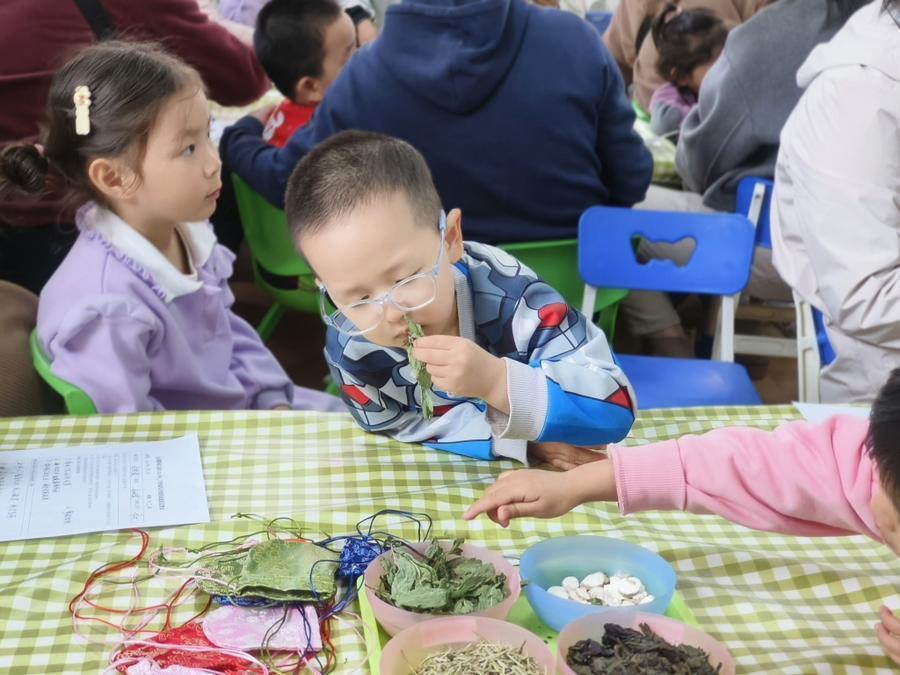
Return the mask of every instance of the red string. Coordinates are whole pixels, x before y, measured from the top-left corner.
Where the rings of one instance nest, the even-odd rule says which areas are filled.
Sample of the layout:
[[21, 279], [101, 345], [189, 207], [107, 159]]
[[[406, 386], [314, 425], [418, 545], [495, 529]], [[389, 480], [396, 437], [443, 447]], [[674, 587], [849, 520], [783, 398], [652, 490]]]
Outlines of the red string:
[[[117, 609], [100, 605], [87, 597], [97, 582], [104, 577], [138, 565], [142, 561], [149, 547], [150, 539], [149, 534], [142, 530], [131, 528], [131, 532], [138, 534], [141, 538], [141, 547], [136, 555], [126, 560], [104, 564], [90, 574], [79, 593], [71, 599], [68, 607], [73, 619], [98, 623], [131, 636], [143, 633], [157, 634], [163, 630], [172, 629], [172, 612], [184, 595], [185, 591], [191, 583], [190, 579], [185, 581], [166, 602], [145, 607], [126, 609]], [[83, 615], [78, 609], [79, 602], [83, 602], [97, 611], [115, 615], [136, 615], [165, 610], [165, 620], [161, 631], [144, 628], [129, 630], [121, 624], [117, 625], [100, 617]], [[207, 612], [212, 602], [212, 597], [209, 597], [203, 609], [181, 625], [181, 627], [195, 620]]]
[[[130, 531], [140, 536], [141, 544], [139, 551], [131, 558], [116, 562], [111, 562], [100, 566], [89, 575], [80, 592], [69, 601], [68, 609], [74, 619], [99, 623], [119, 632], [133, 636], [142, 633], [156, 634], [186, 626], [207, 613], [213, 601], [211, 595], [202, 609], [188, 620], [176, 627], [172, 626], [172, 612], [184, 595], [191, 583], [191, 578], [181, 584], [168, 601], [146, 607], [134, 608], [125, 610], [106, 607], [91, 600], [88, 595], [98, 581], [104, 577], [138, 565], [142, 561], [149, 547], [150, 540], [149, 533], [132, 527]], [[83, 615], [78, 610], [78, 605], [81, 601], [95, 610], [113, 615], [143, 614], [149, 612], [166, 610], [165, 619], [162, 629], [158, 630], [143, 628], [128, 630], [122, 624], [117, 625], [100, 617]], [[326, 655], [325, 672], [330, 672], [336, 663], [335, 649], [331, 637], [331, 620], [320, 621], [320, 634], [324, 651]], [[314, 652], [301, 655], [294, 669], [298, 673], [313, 659]], [[304, 539], [296, 539], [290, 541], [309, 542]], [[330, 608], [326, 605], [325, 612]], [[191, 592], [197, 587], [192, 587]]]

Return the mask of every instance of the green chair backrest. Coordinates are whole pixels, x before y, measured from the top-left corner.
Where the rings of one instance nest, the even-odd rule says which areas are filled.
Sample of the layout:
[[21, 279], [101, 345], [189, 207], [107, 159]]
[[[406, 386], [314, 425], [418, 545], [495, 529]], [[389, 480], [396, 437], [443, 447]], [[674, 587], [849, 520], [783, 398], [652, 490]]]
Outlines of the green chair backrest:
[[49, 360], [39, 342], [36, 328], [29, 334], [29, 345], [34, 367], [39, 376], [63, 399], [67, 413], [74, 415], [92, 415], [97, 413], [94, 403], [84, 391], [52, 373]]
[[[504, 244], [499, 247], [514, 256], [537, 274], [547, 283], [560, 293], [570, 306], [580, 309], [584, 290], [584, 283], [578, 272], [578, 252], [577, 239], [543, 241]], [[613, 289], [598, 289], [594, 312], [600, 312], [599, 324], [609, 341], [613, 340], [618, 303], [627, 295], [627, 290]]]
[[254, 262], [254, 273], [257, 284], [269, 295], [286, 306], [299, 311], [318, 313], [318, 297], [312, 272], [296, 251], [292, 242], [284, 212], [272, 205], [236, 175], [231, 175], [244, 234]]

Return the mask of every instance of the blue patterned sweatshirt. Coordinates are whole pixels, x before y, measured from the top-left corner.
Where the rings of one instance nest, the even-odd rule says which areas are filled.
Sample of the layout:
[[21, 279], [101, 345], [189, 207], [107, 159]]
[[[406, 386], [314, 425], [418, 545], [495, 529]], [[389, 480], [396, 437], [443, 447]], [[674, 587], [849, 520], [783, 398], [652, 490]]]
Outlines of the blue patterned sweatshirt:
[[506, 361], [510, 415], [506, 415], [476, 399], [456, 397], [434, 389], [434, 418], [426, 421], [421, 412], [421, 394], [404, 349], [384, 347], [371, 343], [363, 336], [348, 336], [329, 327], [325, 349], [326, 361], [353, 416], [365, 430], [387, 434], [400, 441], [421, 443], [429, 447], [479, 459], [511, 458], [526, 462], [528, 441], [556, 441], [589, 446], [619, 441], [630, 431], [634, 418], [633, 396], [625, 376], [615, 361], [603, 332], [565, 302], [557, 292], [508, 253], [487, 245], [466, 241], [464, 255], [455, 265], [455, 286], [460, 335]]

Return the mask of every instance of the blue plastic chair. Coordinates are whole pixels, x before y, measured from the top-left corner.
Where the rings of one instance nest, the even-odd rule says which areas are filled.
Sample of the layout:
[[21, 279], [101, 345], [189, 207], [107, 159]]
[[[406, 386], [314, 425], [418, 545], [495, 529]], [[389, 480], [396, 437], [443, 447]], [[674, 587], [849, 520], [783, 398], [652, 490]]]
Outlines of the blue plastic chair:
[[602, 36], [608, 28], [611, 22], [613, 16], [613, 12], [587, 12], [585, 18], [598, 32]]
[[[796, 345], [796, 356], [798, 363], [798, 387], [800, 401], [818, 402], [818, 370], [834, 361], [835, 355], [825, 330], [823, 315], [819, 310], [795, 295], [795, 312], [797, 336]], [[756, 225], [756, 245], [772, 249], [771, 232], [771, 203], [774, 185], [771, 180], [755, 177], [748, 177], [741, 180], [738, 186], [736, 201], [736, 211], [745, 215]], [[736, 351], [743, 353], [762, 353], [740, 348], [740, 336], [736, 336]], [[778, 342], [779, 338], [765, 338], [753, 337], [752, 341], [759, 342], [767, 340]]]
[[[741, 290], [749, 278], [754, 242], [754, 228], [747, 218], [736, 214], [705, 214], [641, 211], [611, 207], [592, 207], [583, 214], [579, 223], [579, 271], [587, 286], [585, 302], [591, 302], [590, 288], [603, 287], [730, 296]], [[757, 405], [762, 403], [745, 369], [733, 362], [622, 355], [617, 360], [634, 387], [640, 408], [662, 408], [719, 405]], [[672, 261], [653, 259], [643, 264], [636, 260], [632, 242], [637, 237], [655, 242], [675, 243], [689, 236], [696, 244], [693, 255], [684, 266], [678, 267]]]

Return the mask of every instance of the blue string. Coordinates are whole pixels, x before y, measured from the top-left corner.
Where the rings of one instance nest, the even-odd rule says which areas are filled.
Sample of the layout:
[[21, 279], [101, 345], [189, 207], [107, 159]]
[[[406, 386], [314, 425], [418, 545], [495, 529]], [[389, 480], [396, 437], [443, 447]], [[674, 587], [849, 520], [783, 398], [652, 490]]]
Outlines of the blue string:
[[225, 606], [233, 605], [240, 607], [262, 608], [276, 606], [277, 602], [262, 598], [218, 595], [212, 595], [213, 601], [220, 605]]
[[[310, 590], [315, 600], [321, 623], [346, 609], [358, 596], [358, 578], [364, 574], [369, 564], [384, 552], [398, 546], [410, 546], [407, 541], [377, 527], [378, 519], [387, 516], [399, 516], [416, 524], [418, 542], [427, 540], [432, 530], [432, 519], [428, 514], [389, 509], [384, 509], [359, 521], [356, 526], [357, 535], [342, 535], [329, 537], [313, 544], [339, 554], [337, 560], [318, 560], [311, 566], [309, 578]], [[347, 585], [342, 596], [329, 608], [315, 588], [314, 572], [318, 564], [336, 565], [335, 575]], [[214, 595], [213, 600], [221, 605], [234, 605], [242, 607], [266, 607], [289, 604], [275, 602], [261, 598]], [[301, 606], [300, 608], [304, 623], [304, 631], [310, 640], [312, 629]], [[318, 654], [314, 654], [315, 660], [322, 669]]]

